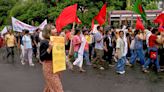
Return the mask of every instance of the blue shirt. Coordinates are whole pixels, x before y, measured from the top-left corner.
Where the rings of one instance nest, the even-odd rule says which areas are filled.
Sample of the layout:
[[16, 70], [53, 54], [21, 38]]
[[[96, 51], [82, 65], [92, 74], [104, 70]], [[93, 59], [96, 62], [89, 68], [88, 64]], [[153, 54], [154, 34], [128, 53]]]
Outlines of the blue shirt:
[[25, 49], [32, 48], [32, 43], [30, 35], [24, 35], [22, 39]]

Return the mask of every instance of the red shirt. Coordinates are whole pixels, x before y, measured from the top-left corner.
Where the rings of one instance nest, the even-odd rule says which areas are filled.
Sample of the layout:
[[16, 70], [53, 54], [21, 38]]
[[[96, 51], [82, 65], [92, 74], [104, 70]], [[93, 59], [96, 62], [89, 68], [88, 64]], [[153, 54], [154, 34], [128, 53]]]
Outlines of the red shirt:
[[149, 47], [153, 47], [157, 45], [156, 40], [157, 40], [157, 36], [153, 34], [149, 37]]

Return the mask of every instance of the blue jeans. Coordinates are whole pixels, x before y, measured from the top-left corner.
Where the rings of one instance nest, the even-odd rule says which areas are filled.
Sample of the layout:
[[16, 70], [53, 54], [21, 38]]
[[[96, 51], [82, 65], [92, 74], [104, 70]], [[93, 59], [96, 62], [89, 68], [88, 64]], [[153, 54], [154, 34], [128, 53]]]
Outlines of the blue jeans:
[[141, 65], [144, 65], [145, 61], [144, 56], [145, 58], [144, 54], [143, 49], [137, 49], [135, 50], [134, 50], [133, 54], [130, 59], [130, 63], [133, 64], [135, 63], [137, 56], [140, 60]]
[[116, 65], [116, 71], [123, 72], [121, 71], [125, 71], [125, 61], [123, 57], [119, 59], [118, 60], [118, 61]]
[[[148, 58], [144, 65], [144, 69], [147, 69], [149, 65], [151, 62], [151, 61], [155, 64], [157, 69], [159, 70], [160, 68], [158, 57], [157, 55], [157, 58], [154, 60], [150, 58]], [[158, 48], [154, 47], [151, 48], [150, 46], [148, 49], [149, 56], [150, 54], [151, 49], [152, 51], [156, 51], [158, 56]]]
[[125, 61], [126, 64], [127, 58], [126, 56], [125, 56], [123, 56], [123, 60]]
[[130, 51], [131, 55], [130, 59], [135, 57], [135, 52], [134, 51], [136, 50], [132, 49]]
[[83, 55], [87, 65], [90, 64], [91, 64], [90, 61], [89, 56], [89, 52], [86, 51], [85, 50]]

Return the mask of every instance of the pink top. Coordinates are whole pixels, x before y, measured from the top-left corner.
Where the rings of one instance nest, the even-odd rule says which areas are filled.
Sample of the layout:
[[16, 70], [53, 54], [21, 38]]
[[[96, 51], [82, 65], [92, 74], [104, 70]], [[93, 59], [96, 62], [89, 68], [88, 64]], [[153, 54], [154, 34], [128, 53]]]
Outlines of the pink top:
[[81, 40], [80, 36], [76, 35], [73, 37], [73, 40], [74, 52], [78, 52], [79, 49], [81, 44]]
[[89, 51], [89, 45], [87, 41], [85, 45], [84, 51]]

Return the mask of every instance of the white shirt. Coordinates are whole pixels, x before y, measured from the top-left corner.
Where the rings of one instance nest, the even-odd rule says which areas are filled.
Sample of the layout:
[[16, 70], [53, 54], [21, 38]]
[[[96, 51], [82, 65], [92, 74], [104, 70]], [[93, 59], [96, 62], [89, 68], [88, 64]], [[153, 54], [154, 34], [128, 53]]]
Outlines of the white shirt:
[[123, 57], [124, 55], [125, 49], [124, 51], [125, 45], [125, 44], [123, 40], [124, 39], [118, 38], [116, 44], [116, 48], [119, 49], [117, 55], [118, 53], [118, 57], [119, 59]]
[[151, 35], [152, 34], [151, 31], [147, 30], [146, 31], [146, 43], [148, 48], [149, 46], [149, 38]]
[[128, 31], [129, 30], [125, 29], [123, 30], [124, 34], [123, 40], [125, 44], [124, 51], [125, 49], [124, 53], [124, 56], [126, 56], [128, 52], [128, 46], [127, 39], [126, 35]]

